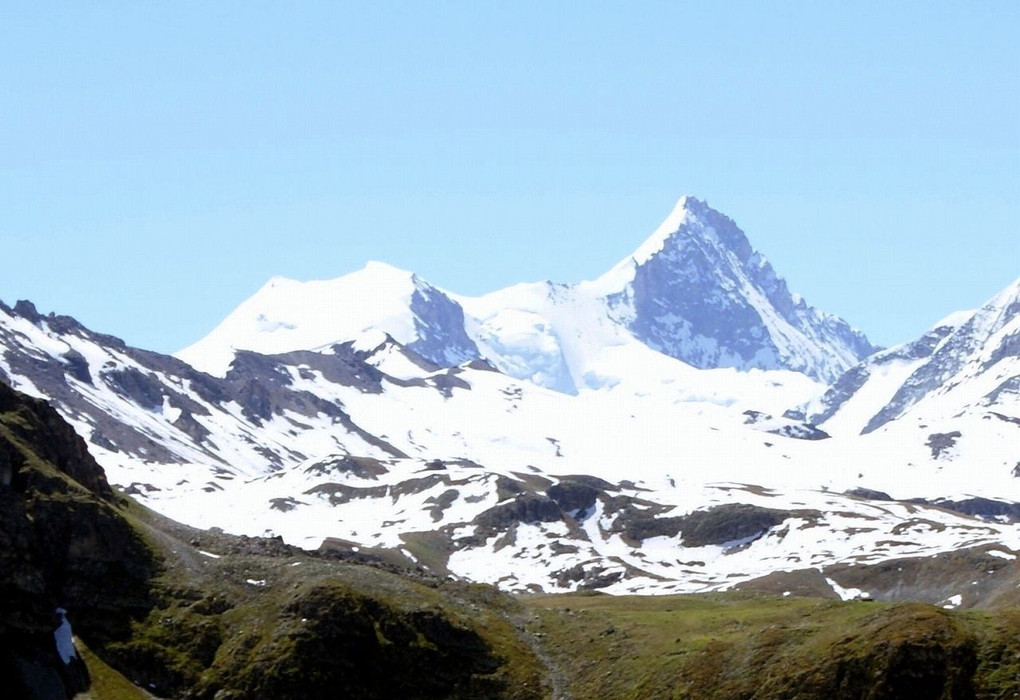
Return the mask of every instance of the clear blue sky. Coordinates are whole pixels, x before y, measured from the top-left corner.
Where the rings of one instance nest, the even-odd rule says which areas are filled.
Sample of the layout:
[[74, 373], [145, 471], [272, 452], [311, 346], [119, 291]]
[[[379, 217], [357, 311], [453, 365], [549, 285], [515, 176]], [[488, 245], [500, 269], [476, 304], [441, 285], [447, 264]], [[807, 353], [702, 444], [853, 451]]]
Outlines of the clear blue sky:
[[583, 2], [278, 3], [204, 2], [3, 3], [0, 24], [0, 300], [25, 298], [144, 347], [171, 352], [198, 339], [273, 274], [305, 279], [337, 277], [375, 258], [415, 271], [434, 284], [462, 293], [482, 293], [521, 280], [575, 281], [596, 276], [639, 245], [683, 193], [695, 194], [731, 216], [807, 301], [846, 318], [883, 345], [909, 339], [952, 310], [975, 306], [1020, 275], [1020, 2], [589, 3]]

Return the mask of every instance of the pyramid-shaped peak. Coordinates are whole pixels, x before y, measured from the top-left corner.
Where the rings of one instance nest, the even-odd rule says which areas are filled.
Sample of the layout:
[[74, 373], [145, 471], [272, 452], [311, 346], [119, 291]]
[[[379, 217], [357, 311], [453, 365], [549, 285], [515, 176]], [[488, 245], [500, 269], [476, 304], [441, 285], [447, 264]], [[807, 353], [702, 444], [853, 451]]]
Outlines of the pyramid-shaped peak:
[[683, 195], [677, 202], [669, 214], [655, 230], [633, 253], [622, 260], [601, 279], [605, 282], [618, 277], [620, 272], [646, 263], [657, 255], [686, 240], [696, 239], [709, 245], [725, 247], [735, 253], [742, 262], [748, 260], [754, 253], [745, 235], [729, 217], [711, 207], [707, 202], [690, 195]]
[[697, 197], [690, 195], [683, 195], [678, 199], [673, 211], [682, 210], [695, 214], [701, 213], [710, 208], [707, 201], [698, 199]]
[[793, 297], [784, 281], [761, 254], [757, 253], [735, 222], [703, 201], [689, 195], [680, 198], [664, 222], [634, 252], [589, 286], [606, 298], [634, 336], [658, 351], [701, 368], [728, 366], [744, 369], [792, 369], [822, 380], [830, 380], [873, 350], [866, 338], [840, 319], [816, 310], [799, 297]]

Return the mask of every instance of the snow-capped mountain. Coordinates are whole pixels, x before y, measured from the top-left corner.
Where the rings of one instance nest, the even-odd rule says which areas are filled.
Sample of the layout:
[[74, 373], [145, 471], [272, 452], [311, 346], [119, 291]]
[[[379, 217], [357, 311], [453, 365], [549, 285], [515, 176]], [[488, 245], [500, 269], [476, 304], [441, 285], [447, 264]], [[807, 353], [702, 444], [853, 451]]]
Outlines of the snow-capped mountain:
[[838, 433], [873, 433], [894, 421], [922, 423], [965, 417], [1015, 415], [1020, 404], [1020, 278], [975, 311], [958, 312], [937, 323], [931, 330], [918, 339], [875, 354], [847, 371], [817, 400], [791, 413]]
[[[871, 347], [843, 322], [816, 311], [792, 295], [731, 221], [694, 199], [684, 198], [660, 229], [632, 255], [597, 280], [572, 284], [522, 284], [472, 299], [439, 290], [416, 276], [378, 263], [335, 281], [302, 283], [276, 278], [229, 316], [211, 335], [174, 358], [134, 348], [64, 316], [42, 315], [29, 302], [0, 307], [0, 381], [49, 400], [85, 439], [112, 483], [178, 521], [247, 535], [278, 534], [293, 544], [365, 554], [383, 550], [439, 572], [522, 590], [692, 591], [726, 588], [771, 575], [823, 570], [834, 582], [852, 567], [979, 547], [1006, 562], [1020, 546], [1020, 457], [1017, 453], [1018, 284], [975, 313], [949, 319], [916, 341], [849, 366]], [[938, 595], [966, 602], [970, 593], [941, 589]], [[850, 367], [829, 389], [816, 381]]]
[[224, 374], [236, 349], [273, 353], [315, 349], [354, 340], [367, 331], [382, 331], [438, 365], [449, 366], [482, 356], [505, 373], [565, 393], [626, 381], [633, 367], [663, 366], [655, 355], [662, 354], [698, 368], [787, 369], [827, 382], [874, 350], [865, 337], [842, 320], [819, 311], [789, 292], [785, 283], [731, 220], [692, 197], [683, 197], [662, 225], [630, 256], [597, 280], [572, 284], [540, 283], [518, 285], [476, 298], [458, 296], [437, 289], [416, 276], [379, 263], [337, 280], [302, 283], [275, 277], [202, 340], [177, 355], [194, 366], [216, 374]]
[[778, 276], [767, 260], [752, 248], [744, 234], [732, 220], [693, 197], [683, 197], [663, 224], [639, 249], [594, 284], [607, 291], [607, 298], [615, 316], [626, 321], [635, 336], [654, 348], [697, 367], [786, 368], [820, 379], [834, 379], [846, 368], [875, 350], [864, 336], [842, 320], [811, 307], [798, 295], [791, 295], [784, 280]]
[[962, 508], [992, 516], [1015, 511], [1020, 492], [1020, 279], [977, 310], [952, 314], [916, 340], [878, 353], [849, 370], [819, 398], [785, 414], [791, 419], [816, 423], [838, 443], [850, 445], [844, 454], [832, 456], [832, 465], [857, 463], [860, 485], [900, 498], [918, 497], [953, 508]]
[[237, 350], [247, 350], [265, 354], [277, 354], [300, 350], [321, 350], [339, 343], [356, 340], [374, 331], [387, 334], [422, 357], [446, 368], [479, 357], [478, 349], [465, 333], [463, 310], [444, 293], [413, 274], [379, 262], [371, 262], [358, 272], [330, 281], [299, 282], [276, 276], [233, 312], [204, 339], [178, 353], [179, 357], [198, 369], [221, 376], [225, 374]]
[[113, 483], [162, 513], [193, 525], [251, 535], [280, 534], [290, 543], [365, 553], [387, 550], [435, 571], [498, 584], [510, 590], [572, 590], [580, 587], [619, 592], [678, 592], [725, 588], [777, 572], [797, 572], [939, 554], [964, 547], [993, 547], [1005, 557], [1020, 546], [1015, 525], [983, 522], [919, 503], [893, 503], [862, 490], [855, 460], [837, 461], [853, 444], [828, 439], [815, 428], [752, 409], [754, 396], [770, 411], [816, 384], [789, 382], [797, 374], [780, 371], [699, 370], [673, 359], [676, 385], [636, 394], [618, 384], [572, 396], [510, 377], [477, 360], [450, 369], [436, 366], [381, 332], [316, 352], [294, 351], [269, 356], [241, 350], [222, 379], [199, 372], [177, 359], [128, 347], [114, 337], [93, 333], [68, 317], [41, 315], [28, 303], [0, 308], [0, 377], [24, 391], [49, 398], [89, 444]]

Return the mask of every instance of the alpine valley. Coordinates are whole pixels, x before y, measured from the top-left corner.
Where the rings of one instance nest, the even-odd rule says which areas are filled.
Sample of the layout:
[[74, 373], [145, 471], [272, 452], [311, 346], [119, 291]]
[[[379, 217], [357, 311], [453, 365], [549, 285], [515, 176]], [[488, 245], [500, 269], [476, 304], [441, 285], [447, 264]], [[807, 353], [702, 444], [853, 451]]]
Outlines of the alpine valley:
[[[995, 588], [985, 582], [1020, 546], [1020, 312], [1020, 280], [977, 310], [952, 314], [915, 342], [879, 351], [845, 321], [812, 307], [785, 283], [730, 219], [697, 199], [684, 196], [654, 234], [632, 254], [592, 282], [522, 284], [481, 297], [467, 298], [434, 287], [414, 274], [376, 261], [338, 280], [302, 283], [275, 277], [197, 343], [171, 357], [131, 347], [63, 315], [42, 315], [29, 301], [0, 307], [0, 379], [21, 392], [48, 400], [83, 438], [115, 487], [157, 511], [194, 527], [248, 536], [277, 536], [295, 546], [393, 555], [431, 572], [519, 592], [681, 593], [767, 586], [839, 596], [906, 597], [952, 606], [971, 606]], [[915, 579], [895, 562], [958, 556], [966, 550], [980, 558], [979, 572]]]
[[697, 199], [684, 196], [658, 229], [629, 256], [594, 281], [521, 284], [477, 298], [462, 297], [380, 262], [329, 282], [271, 279], [204, 338], [172, 357], [144, 350], [23, 301], [0, 308], [0, 675], [15, 697], [38, 698], [372, 698], [1002, 698], [1020, 686], [1020, 279], [975, 311], [953, 313], [913, 342], [879, 350], [850, 325], [795, 296], [733, 221]]
[[48, 402], [81, 436], [113, 487], [151, 510], [186, 525], [228, 535], [282, 539], [284, 544], [346, 557], [383, 560], [453, 580], [492, 584], [507, 592], [553, 593], [595, 589], [614, 594], [659, 594], [743, 590], [789, 595], [923, 601], [952, 609], [1015, 599], [1020, 497], [1020, 279], [977, 310], [952, 314], [916, 341], [878, 350], [847, 322], [813, 307], [793, 292], [731, 219], [693, 197], [683, 197], [658, 229], [630, 255], [594, 281], [524, 283], [479, 297], [458, 296], [413, 274], [378, 262], [336, 280], [304, 282], [274, 277], [207, 336], [172, 357], [136, 348], [61, 315], [43, 315], [27, 300], [0, 306], [0, 382]]

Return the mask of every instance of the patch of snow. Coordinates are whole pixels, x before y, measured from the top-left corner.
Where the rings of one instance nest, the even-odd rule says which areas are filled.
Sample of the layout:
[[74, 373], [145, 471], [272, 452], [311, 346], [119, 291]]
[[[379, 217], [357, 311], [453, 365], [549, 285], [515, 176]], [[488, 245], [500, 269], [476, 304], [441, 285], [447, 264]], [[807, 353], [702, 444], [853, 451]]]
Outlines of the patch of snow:
[[837, 595], [844, 601], [849, 601], [860, 600], [870, 598], [862, 589], [854, 588], [844, 588], [831, 578], [825, 578], [826, 581]]
[[1007, 560], [1016, 560], [1017, 556], [1013, 554], [998, 550], [990, 550], [986, 553], [991, 556]]

